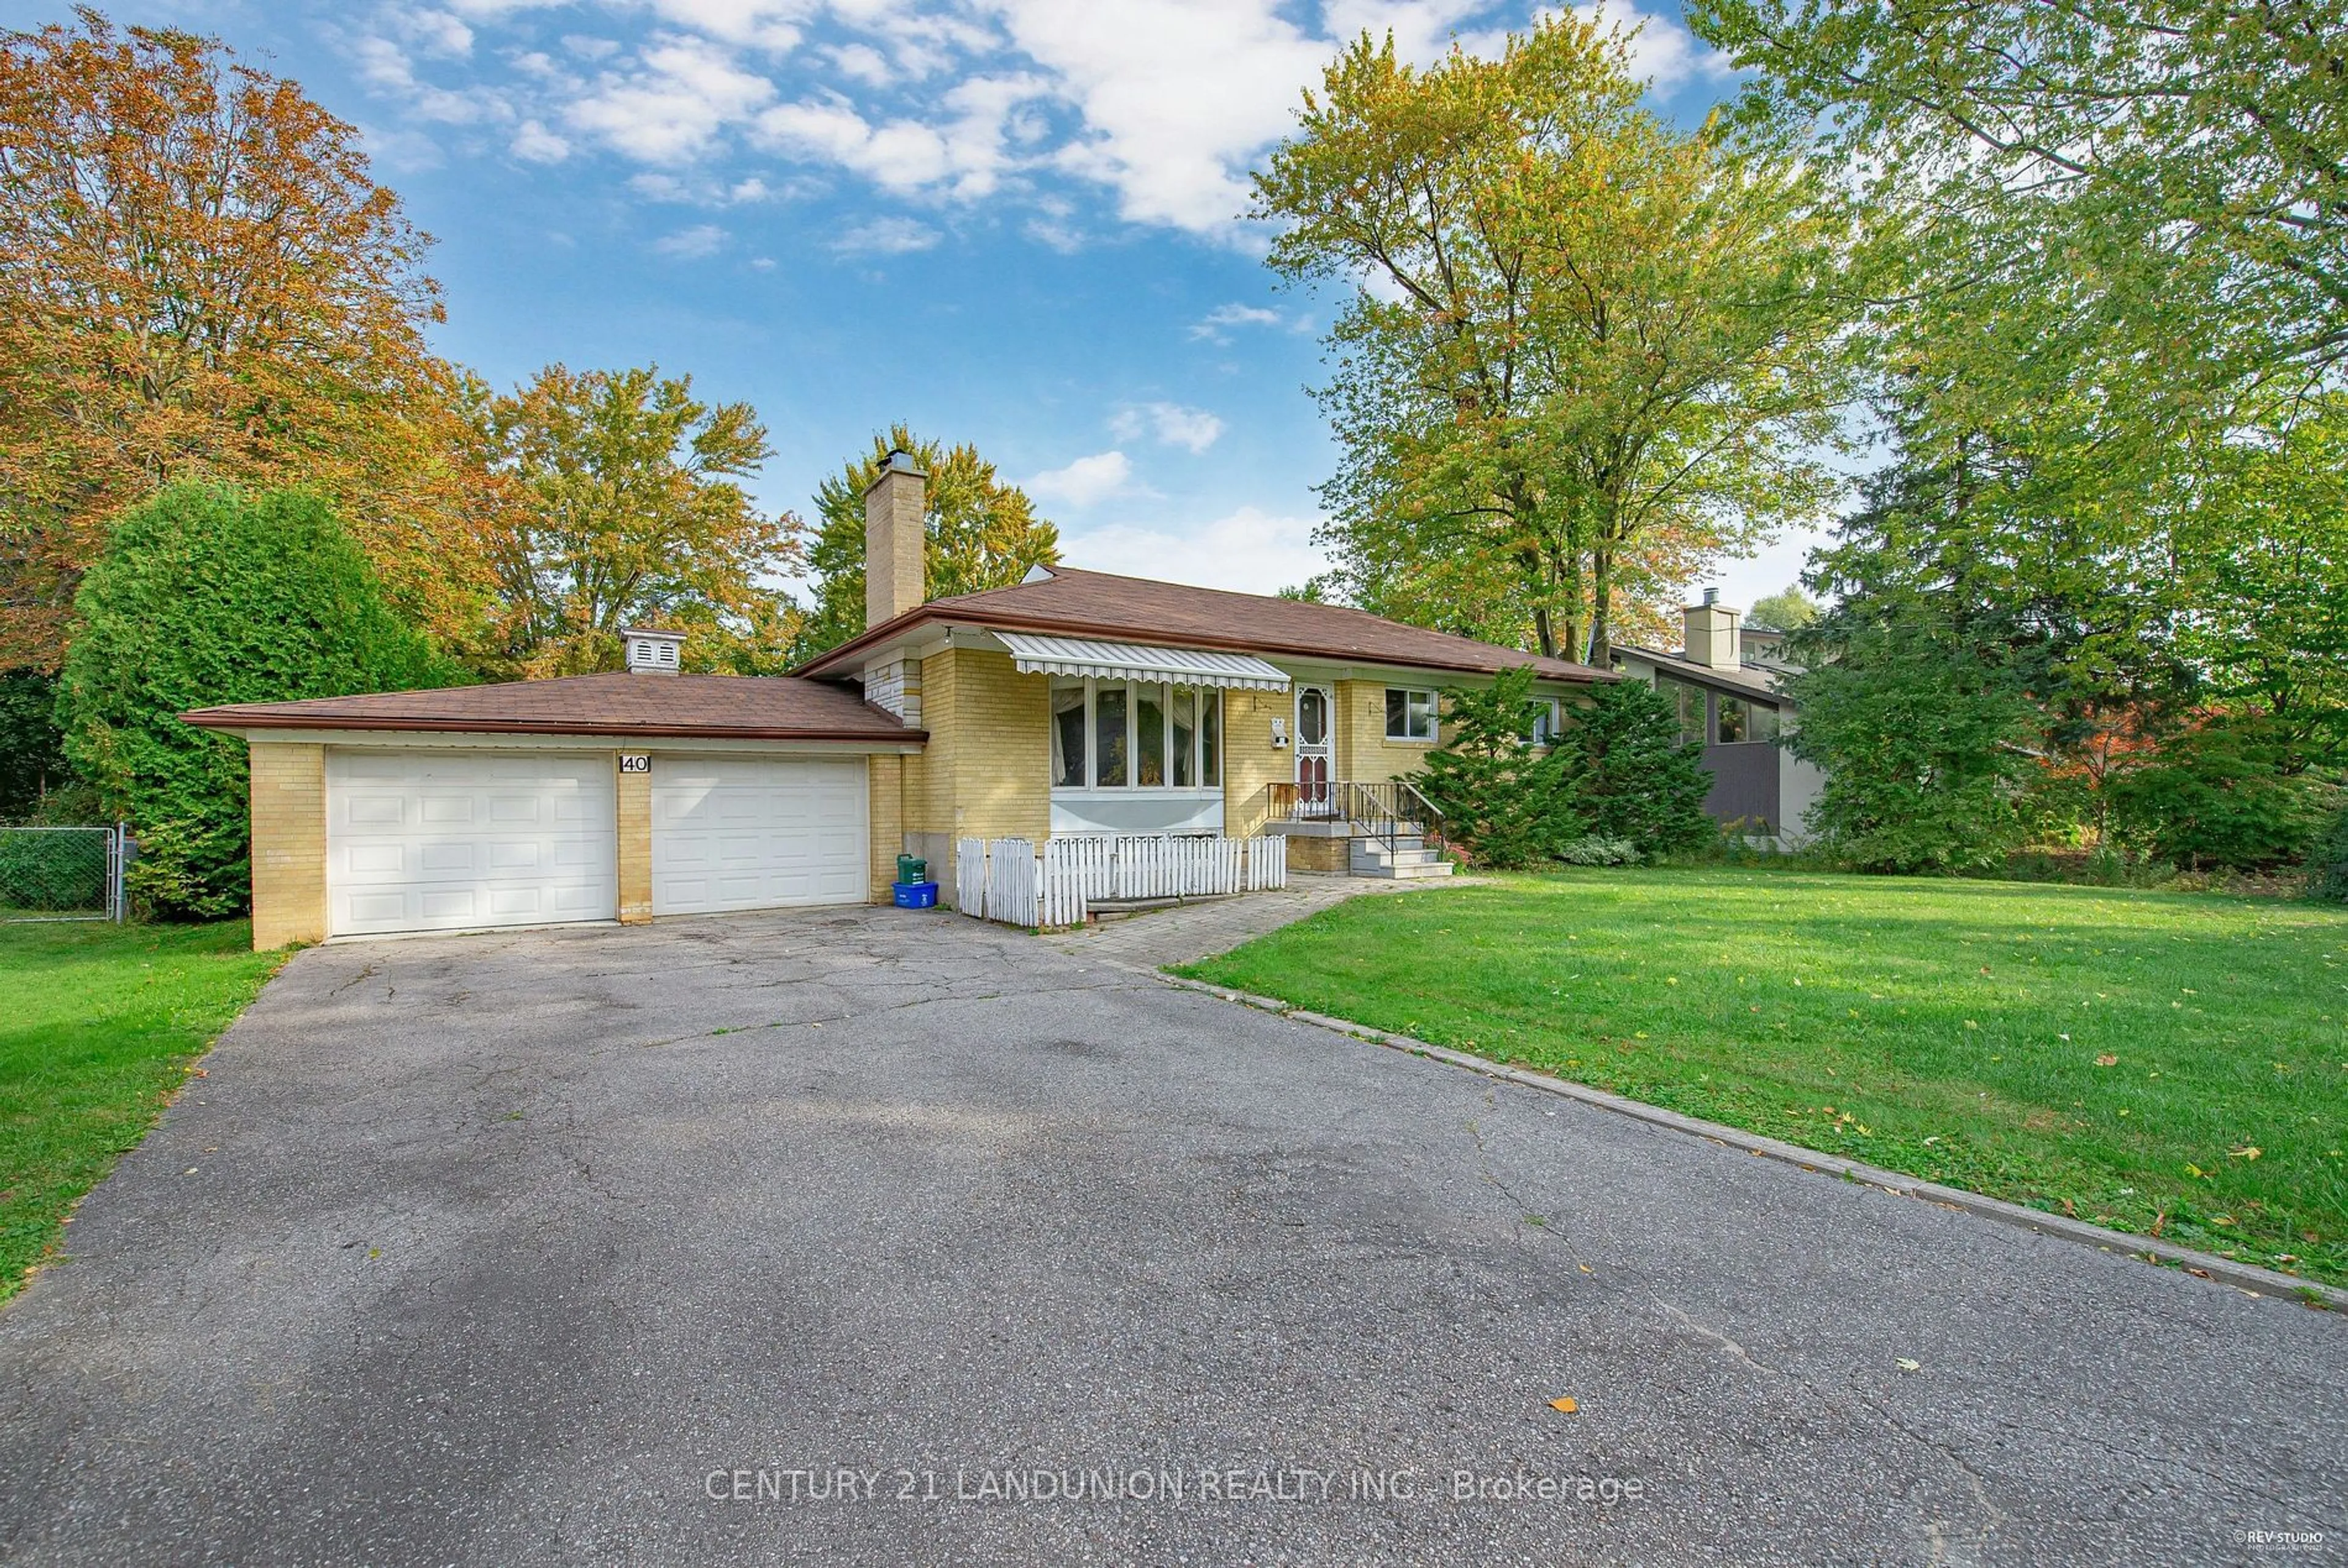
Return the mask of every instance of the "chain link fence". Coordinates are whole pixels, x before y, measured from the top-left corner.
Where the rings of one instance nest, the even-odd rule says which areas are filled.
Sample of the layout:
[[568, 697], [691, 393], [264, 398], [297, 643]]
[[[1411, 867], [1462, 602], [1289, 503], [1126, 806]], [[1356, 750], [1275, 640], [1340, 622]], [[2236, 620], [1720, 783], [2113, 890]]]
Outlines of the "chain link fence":
[[128, 917], [125, 876], [133, 845], [126, 826], [108, 827], [0, 826], [0, 922], [50, 920], [122, 920]]

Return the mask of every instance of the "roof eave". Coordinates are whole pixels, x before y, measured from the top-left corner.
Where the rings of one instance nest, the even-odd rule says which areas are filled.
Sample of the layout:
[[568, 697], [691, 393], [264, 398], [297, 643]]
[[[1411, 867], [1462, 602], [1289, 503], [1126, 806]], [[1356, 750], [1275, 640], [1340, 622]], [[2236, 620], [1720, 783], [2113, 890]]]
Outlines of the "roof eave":
[[926, 743], [928, 731], [905, 727], [895, 731], [855, 728], [792, 726], [716, 726], [685, 724], [598, 725], [572, 722], [407, 716], [359, 719], [311, 714], [258, 713], [213, 709], [185, 712], [179, 718], [193, 726], [223, 733], [274, 729], [352, 732], [444, 733], [588, 736], [623, 741], [632, 739], [687, 739], [852, 742]]
[[[951, 600], [922, 605], [788, 671], [796, 678], [820, 679], [837, 665], [926, 621], [949, 620], [978, 627], [1128, 641], [1143, 635], [1163, 646], [1234, 651], [1232, 641], [1203, 641], [1179, 634], [1143, 633], [1131, 627], [1023, 617], [988, 610], [973, 613], [953, 610]], [[1236, 651], [1344, 663], [1373, 663], [1393, 668], [1441, 670], [1464, 674], [1492, 674], [1494, 666], [1421, 659], [1402, 660], [1346, 650], [1297, 645], [1250, 637]], [[1590, 685], [1621, 679], [1616, 672], [1560, 661], [1570, 673], [1540, 672], [1541, 679]], [[1519, 655], [1527, 662], [1538, 661], [1540, 655]]]

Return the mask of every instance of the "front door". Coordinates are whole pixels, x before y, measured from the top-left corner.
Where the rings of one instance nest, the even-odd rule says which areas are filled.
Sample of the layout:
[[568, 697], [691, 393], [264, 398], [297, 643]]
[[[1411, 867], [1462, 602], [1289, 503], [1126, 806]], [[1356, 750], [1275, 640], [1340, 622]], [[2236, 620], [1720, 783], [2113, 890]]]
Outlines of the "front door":
[[1299, 685], [1296, 695], [1295, 760], [1299, 807], [1307, 814], [1324, 814], [1332, 808], [1331, 774], [1332, 770], [1334, 701], [1331, 690], [1327, 686]]

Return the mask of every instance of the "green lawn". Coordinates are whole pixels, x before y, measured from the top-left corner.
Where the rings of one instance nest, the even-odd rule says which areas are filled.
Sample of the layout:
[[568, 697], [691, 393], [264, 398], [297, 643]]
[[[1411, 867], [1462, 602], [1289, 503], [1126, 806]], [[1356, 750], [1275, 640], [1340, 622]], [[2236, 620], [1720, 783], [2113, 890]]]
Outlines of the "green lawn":
[[123, 1153], [137, 1144], [183, 1078], [187, 1066], [247, 1005], [285, 955], [250, 952], [250, 927], [239, 922], [200, 927], [42, 924], [0, 925], [0, 1300], [13, 1294], [58, 1236], [62, 1219]]
[[2348, 1275], [2348, 915], [2310, 904], [2010, 884], [1706, 870], [1574, 873], [1356, 900], [1181, 972], [1897, 1170], [2339, 1284]]

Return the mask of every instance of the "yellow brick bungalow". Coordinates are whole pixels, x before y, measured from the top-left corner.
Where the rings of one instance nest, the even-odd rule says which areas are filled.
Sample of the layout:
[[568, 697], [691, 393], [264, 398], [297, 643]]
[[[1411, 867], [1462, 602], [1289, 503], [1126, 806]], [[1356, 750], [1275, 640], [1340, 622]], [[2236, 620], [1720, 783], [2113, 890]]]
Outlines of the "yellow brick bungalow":
[[924, 589], [924, 474], [897, 453], [867, 494], [867, 631], [784, 678], [679, 675], [675, 633], [630, 630], [626, 673], [199, 710], [189, 722], [245, 737], [252, 755], [254, 943], [580, 921], [643, 921], [668, 915], [886, 899], [898, 855], [917, 854], [950, 883], [958, 839], [1084, 835], [1287, 835], [1292, 865], [1394, 875], [1440, 869], [1433, 856], [1365, 839], [1362, 816], [1413, 813], [1406, 781], [1437, 739], [1437, 690], [1532, 664], [1539, 692], [1560, 708], [1604, 672], [1340, 608], [1054, 567], [1008, 589], [932, 600]]

